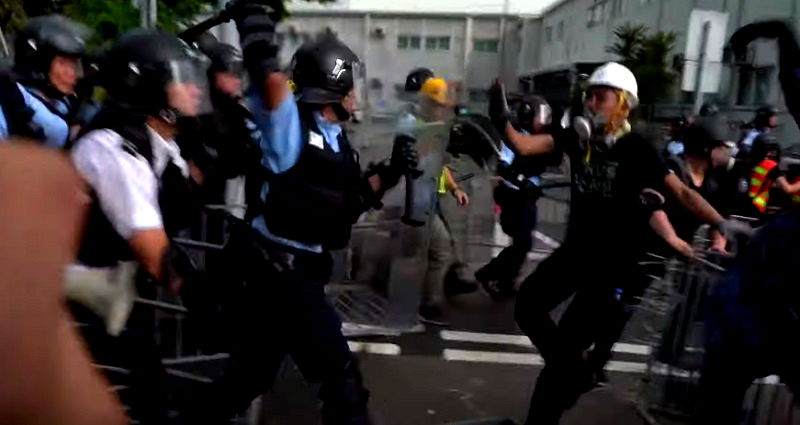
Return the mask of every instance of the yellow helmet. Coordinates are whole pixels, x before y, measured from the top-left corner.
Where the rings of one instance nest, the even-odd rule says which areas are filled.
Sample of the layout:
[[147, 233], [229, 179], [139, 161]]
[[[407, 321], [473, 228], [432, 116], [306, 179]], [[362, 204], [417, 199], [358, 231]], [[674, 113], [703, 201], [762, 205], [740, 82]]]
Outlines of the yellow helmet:
[[451, 106], [456, 102], [452, 100], [448, 82], [441, 78], [429, 78], [423, 85], [420, 90], [420, 94], [432, 100], [441, 105]]

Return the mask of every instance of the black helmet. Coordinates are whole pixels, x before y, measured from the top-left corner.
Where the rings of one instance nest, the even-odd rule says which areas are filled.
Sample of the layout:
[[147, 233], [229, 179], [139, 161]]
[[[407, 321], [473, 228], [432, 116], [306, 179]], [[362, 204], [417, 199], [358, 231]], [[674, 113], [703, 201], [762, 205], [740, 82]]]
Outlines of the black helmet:
[[683, 140], [685, 154], [696, 156], [705, 156], [709, 154], [710, 150], [723, 145], [730, 139], [730, 127], [724, 118], [718, 115], [699, 118], [685, 130]]
[[419, 92], [426, 81], [431, 78], [434, 77], [434, 73], [430, 69], [426, 68], [416, 68], [409, 72], [406, 78], [405, 87], [405, 92]]
[[169, 118], [164, 113], [176, 113], [169, 104], [165, 86], [171, 82], [197, 82], [203, 78], [199, 69], [202, 62], [201, 57], [184, 42], [175, 36], [166, 32], [145, 30], [134, 30], [121, 37], [117, 44], [108, 51], [101, 69], [103, 84], [114, 102], [122, 106], [144, 114]]
[[704, 103], [701, 107], [699, 112], [699, 116], [702, 117], [709, 117], [717, 115], [719, 113], [719, 109], [715, 104], [711, 103]]
[[347, 46], [332, 34], [327, 34], [316, 40], [305, 44], [298, 49], [293, 58], [291, 72], [293, 81], [297, 88], [298, 101], [310, 104], [340, 104], [343, 99], [354, 87], [354, 71], [359, 59]]
[[208, 71], [209, 75], [219, 72], [230, 72], [239, 75], [243, 74], [243, 57], [241, 53], [238, 49], [231, 45], [223, 43], [217, 43], [202, 50], [210, 60], [210, 65]]
[[775, 137], [767, 134], [761, 134], [754, 140], [751, 151], [751, 159], [756, 162], [761, 161], [769, 157], [776, 159], [780, 157], [781, 151], [780, 145]]
[[15, 56], [15, 70], [21, 78], [38, 81], [46, 81], [53, 60], [56, 56], [81, 57], [85, 54], [86, 42], [91, 32], [87, 27], [58, 14], [31, 18], [22, 29], [16, 35], [14, 48]]
[[755, 128], [766, 128], [771, 127], [770, 122], [770, 118], [778, 115], [779, 112], [778, 109], [770, 105], [765, 105], [758, 109], [756, 112], [753, 124]]
[[552, 109], [546, 100], [540, 96], [532, 95], [526, 95], [521, 100], [516, 110], [517, 118], [519, 124], [522, 128], [530, 133], [533, 133], [533, 121], [537, 119], [539, 123], [546, 126], [550, 124], [552, 120]]

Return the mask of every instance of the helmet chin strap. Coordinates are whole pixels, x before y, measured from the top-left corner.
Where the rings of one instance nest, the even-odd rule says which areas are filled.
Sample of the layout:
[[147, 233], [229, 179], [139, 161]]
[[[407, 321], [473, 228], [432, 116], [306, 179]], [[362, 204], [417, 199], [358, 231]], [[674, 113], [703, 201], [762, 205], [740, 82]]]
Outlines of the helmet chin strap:
[[345, 122], [351, 119], [351, 114], [347, 111], [341, 103], [333, 103], [332, 106], [333, 110], [336, 115], [337, 119], [342, 122]]

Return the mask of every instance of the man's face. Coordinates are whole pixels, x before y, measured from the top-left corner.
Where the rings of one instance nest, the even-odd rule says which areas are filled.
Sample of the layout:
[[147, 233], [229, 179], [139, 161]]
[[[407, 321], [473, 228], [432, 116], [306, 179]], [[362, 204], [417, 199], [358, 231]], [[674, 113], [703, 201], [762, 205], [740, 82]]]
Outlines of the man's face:
[[342, 104], [345, 110], [352, 116], [358, 109], [358, 104], [355, 89], [353, 89], [346, 95], [342, 101]]
[[201, 91], [195, 82], [172, 82], [167, 85], [166, 89], [169, 106], [175, 109], [183, 116], [198, 116], [201, 100]]
[[711, 161], [711, 165], [713, 169], [727, 167], [729, 163], [732, 156], [732, 150], [729, 144], [727, 143], [716, 147], [712, 149], [710, 153]]
[[56, 56], [51, 63], [49, 75], [48, 75], [50, 83], [60, 92], [66, 94], [73, 94], [80, 75], [80, 59], [74, 57]]
[[230, 97], [239, 97], [242, 93], [242, 78], [236, 74], [231, 72], [219, 72], [215, 74], [215, 79], [214, 83], [218, 91]]
[[777, 127], [777, 116], [774, 116], [774, 115], [770, 117], [768, 123], [770, 128], [774, 128]]
[[593, 86], [595, 87], [590, 87], [586, 93], [585, 106], [595, 115], [606, 117], [611, 117], [617, 108], [619, 96], [616, 89], [604, 86]]

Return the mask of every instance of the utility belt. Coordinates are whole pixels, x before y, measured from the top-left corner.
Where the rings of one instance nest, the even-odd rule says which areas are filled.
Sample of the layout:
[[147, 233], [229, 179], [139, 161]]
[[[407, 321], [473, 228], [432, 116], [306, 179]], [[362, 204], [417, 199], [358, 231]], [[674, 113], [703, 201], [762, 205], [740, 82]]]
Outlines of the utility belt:
[[541, 181], [539, 176], [528, 176], [522, 173], [520, 173], [512, 166], [504, 165], [499, 167], [498, 168], [498, 174], [502, 179], [501, 185], [502, 184], [506, 185], [510, 190], [517, 190], [525, 197], [534, 201], [542, 196]]
[[305, 274], [314, 276], [318, 280], [326, 283], [329, 279], [332, 271], [332, 256], [326, 251], [318, 253], [291, 247], [269, 240], [258, 232], [251, 230], [251, 237], [247, 247], [249, 252], [245, 255], [248, 260], [243, 265], [250, 267], [255, 264], [260, 265], [254, 270], [256, 279], [247, 279], [248, 282], [262, 282], [269, 283], [263, 277], [263, 267], [278, 273], [290, 273], [301, 269]]

